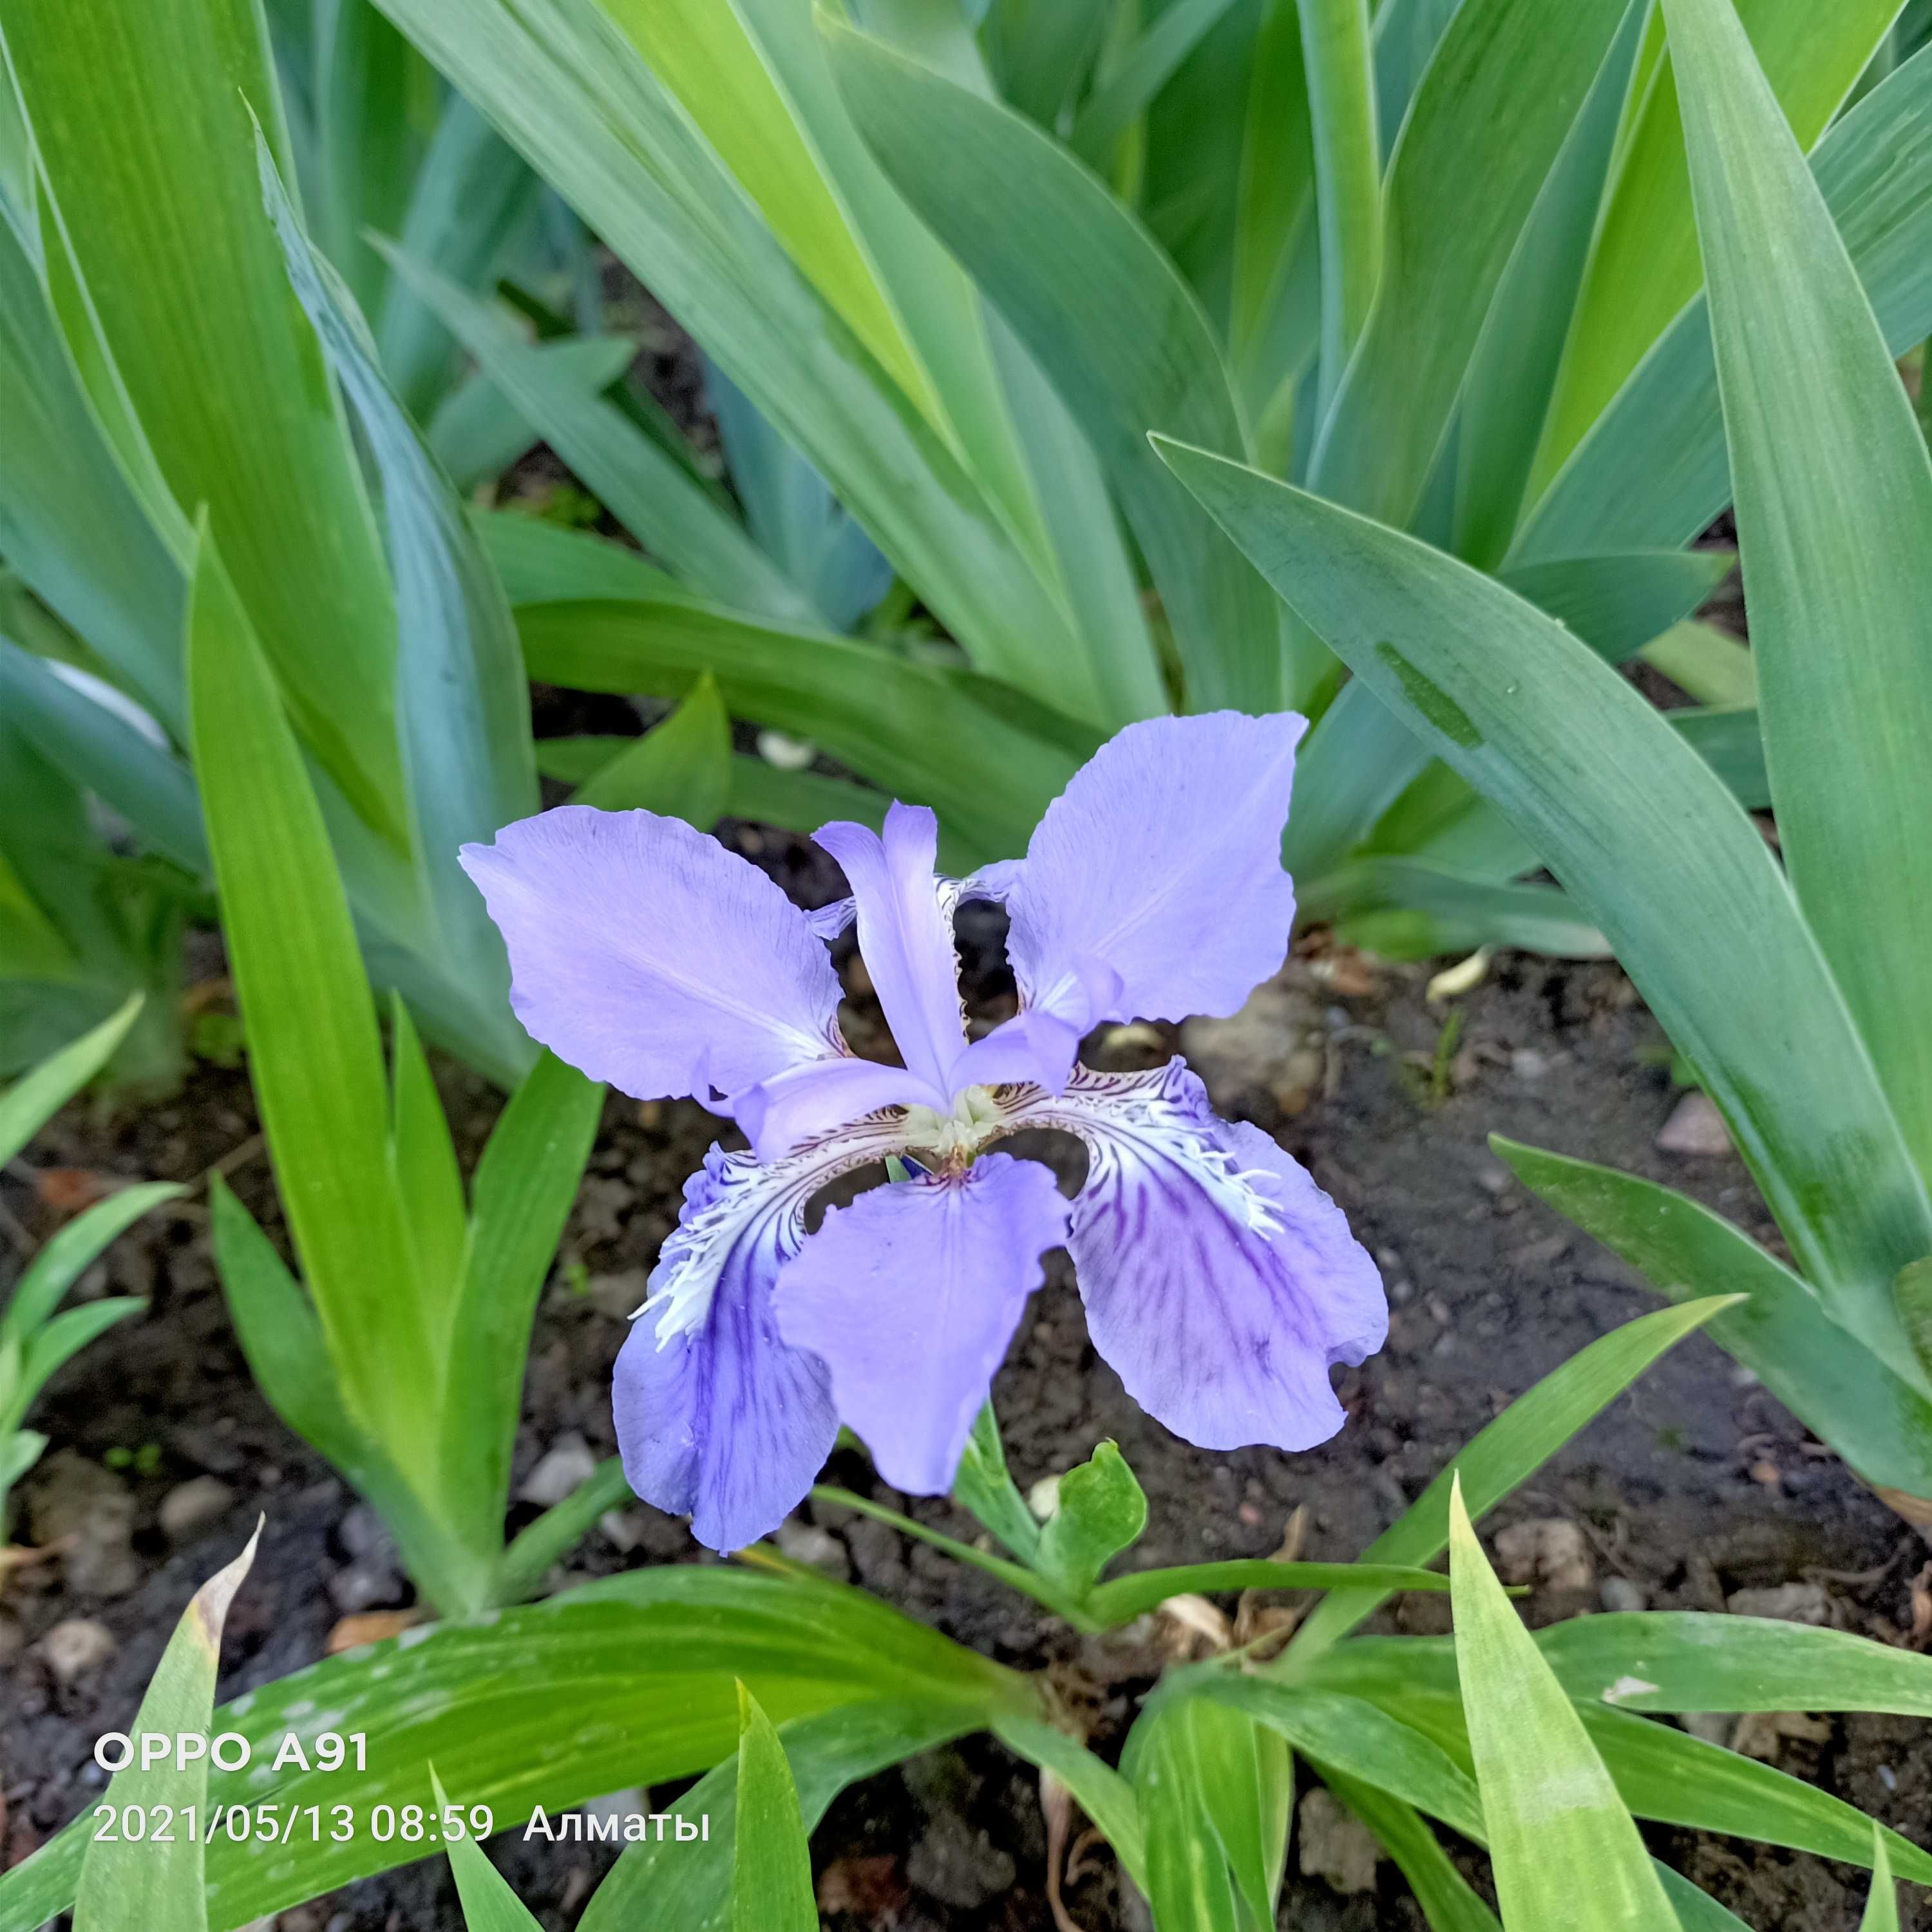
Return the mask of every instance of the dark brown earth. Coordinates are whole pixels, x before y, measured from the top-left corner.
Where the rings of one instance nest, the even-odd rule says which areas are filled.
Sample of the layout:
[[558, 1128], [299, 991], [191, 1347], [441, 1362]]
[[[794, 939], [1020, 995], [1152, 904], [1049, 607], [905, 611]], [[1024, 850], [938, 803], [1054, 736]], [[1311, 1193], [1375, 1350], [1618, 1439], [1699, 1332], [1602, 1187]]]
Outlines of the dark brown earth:
[[[1654, 1141], [1675, 1106], [1655, 1027], [1617, 969], [1504, 956], [1468, 997], [1454, 1052], [1438, 1053], [1444, 1010], [1424, 999], [1426, 969], [1380, 967], [1346, 953], [1292, 962], [1270, 1021], [1228, 1046], [1217, 1098], [1274, 1131], [1344, 1208], [1384, 1267], [1394, 1310], [1388, 1348], [1343, 1382], [1348, 1426], [1312, 1454], [1196, 1450], [1138, 1414], [1093, 1351], [1063, 1266], [1030, 1308], [995, 1391], [1014, 1471], [1023, 1487], [1115, 1438], [1149, 1493], [1152, 1519], [1136, 1562], [1154, 1564], [1274, 1552], [1292, 1511], [1307, 1508], [1306, 1556], [1352, 1558], [1504, 1404], [1594, 1338], [1655, 1304], [1616, 1262], [1526, 1195], [1487, 1151], [1490, 1130], [1628, 1168], [1688, 1190], [1768, 1240], [1773, 1231], [1739, 1162], [1659, 1152]], [[406, 1588], [356, 1554], [344, 1487], [270, 1414], [248, 1382], [212, 1273], [199, 1197], [124, 1237], [82, 1292], [140, 1292], [152, 1304], [68, 1366], [34, 1415], [56, 1447], [95, 1461], [130, 1450], [141, 1582], [124, 1596], [82, 1597], [56, 1562], [20, 1574], [0, 1612], [0, 1862], [17, 1862], [95, 1795], [92, 1738], [129, 1723], [169, 1629], [196, 1583], [231, 1553], [258, 1509], [268, 1517], [260, 1558], [231, 1620], [221, 1689], [225, 1696], [314, 1660], [348, 1595], [402, 1604]], [[1811, 1581], [1842, 1627], [1898, 1641], [1925, 1548], [1712, 1344], [1692, 1338], [1485, 1524], [1487, 1537], [1533, 1518], [1580, 1525], [1594, 1574], [1585, 1587], [1530, 1600], [1536, 1622], [1603, 1606], [1721, 1610], [1731, 1592]], [[1018, 1932], [1045, 1926], [1045, 1833], [1030, 1772], [983, 1739], [870, 1781], [838, 1802], [814, 1843], [830, 1924], [844, 1932]], [[715, 1124], [695, 1106], [612, 1101], [536, 1328], [518, 1469], [572, 1431], [609, 1451], [608, 1372], [640, 1282]], [[1099, 1750], [1114, 1752], [1156, 1665], [1151, 1650], [1108, 1651], [887, 1527], [824, 1510], [830, 1562], [905, 1611], [1014, 1665], [1074, 1666], [1101, 1680]], [[278, 1226], [244, 1075], [205, 1066], [176, 1102], [104, 1120], [71, 1106], [28, 1154], [32, 1163], [192, 1181], [223, 1161], [251, 1208]], [[1665, 1832], [1653, 1844], [1761, 1932], [1853, 1932], [1865, 1895], [1864, 1876], [1806, 1856]], [[1856, 1717], [1774, 1746], [1780, 1764], [1932, 1846], [1932, 1737], [1923, 1724]], [[279, 1920], [287, 1932], [454, 1932], [461, 1919], [440, 1861], [366, 1883]], [[1372, 1894], [1346, 1897], [1294, 1868], [1280, 1923], [1313, 1932], [1422, 1927], [1392, 1865]], [[585, 1850], [503, 1843], [498, 1853], [546, 1927], [572, 1924], [598, 1869]], [[597, 1532], [571, 1564], [573, 1577], [649, 1562], [710, 1561], [676, 1523], [638, 1504], [626, 1513], [628, 1553]], [[33, 1648], [57, 1622], [98, 1617], [118, 1640], [113, 1659], [62, 1688]], [[170, 1550], [155, 1513], [176, 1484], [210, 1473], [234, 1490], [233, 1506], [186, 1546]], [[1104, 1856], [1066, 1894], [1074, 1918], [1094, 1931], [1143, 1926]], [[803, 898], [828, 897], [832, 884], [790, 837], [727, 830]], [[446, 1068], [444, 1090], [469, 1156], [496, 1106], [480, 1082]], [[53, 1220], [18, 1169], [0, 1181], [8, 1210], [37, 1240]], [[994, 931], [964, 934], [991, 1010], [1003, 992]], [[850, 1452], [834, 1459], [835, 1479], [903, 1507]], [[916, 1502], [913, 1514], [968, 1536], [973, 1526], [946, 1504]], [[1905, 1924], [1932, 1928], [1926, 1894], [1904, 1887]], [[862, 1045], [871, 1016], [862, 996], [851, 1017]], [[1160, 1050], [1130, 1036], [1117, 1054]]]

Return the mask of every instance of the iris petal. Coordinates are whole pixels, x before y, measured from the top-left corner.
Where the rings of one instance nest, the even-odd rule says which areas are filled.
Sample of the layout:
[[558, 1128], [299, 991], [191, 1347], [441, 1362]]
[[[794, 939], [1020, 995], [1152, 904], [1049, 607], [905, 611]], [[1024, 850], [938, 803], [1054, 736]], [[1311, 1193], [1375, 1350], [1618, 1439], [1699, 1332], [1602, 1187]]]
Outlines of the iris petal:
[[1258, 718], [1227, 712], [1130, 724], [1081, 768], [1035, 829], [1024, 860], [974, 882], [982, 895], [1004, 898], [1011, 920], [1008, 951], [1026, 1005], [1061, 1017], [1082, 1034], [1099, 1022], [1233, 1013], [1256, 984], [1278, 970], [1287, 950], [1295, 910], [1292, 884], [1280, 865], [1280, 839], [1289, 807], [1295, 750], [1306, 721], [1292, 712]]
[[968, 1434], [1030, 1294], [1042, 1281], [1042, 1255], [1064, 1240], [1069, 1208], [1046, 1168], [994, 1154], [964, 1171], [878, 1188], [827, 1216], [784, 1273], [775, 1300], [779, 1330], [787, 1341], [825, 1361], [839, 1416], [863, 1438], [881, 1474], [896, 1488], [924, 1495], [950, 1489]]
[[1300, 1166], [1256, 1127], [1216, 1118], [1198, 1079], [1178, 1059], [1151, 1072], [1110, 1076], [1080, 1070], [1059, 1100], [1041, 1096], [1024, 1109], [1025, 1124], [1058, 1126], [1078, 1135], [1090, 1149], [1089, 1175], [1075, 1204], [1069, 1240], [1095, 1349], [1114, 1367], [1136, 1402], [1176, 1433], [1202, 1447], [1220, 1450], [1257, 1444], [1304, 1450], [1332, 1436], [1345, 1418], [1328, 1378], [1332, 1364], [1358, 1363], [1383, 1345], [1388, 1318], [1378, 1269], [1336, 1206]]
[[586, 1073], [641, 1099], [730, 1094], [832, 1052], [839, 986], [824, 944], [777, 885], [753, 866], [681, 820], [640, 810], [614, 813], [566, 806], [505, 826], [492, 845], [466, 844], [460, 856], [506, 939], [512, 968], [512, 1006], [530, 1035]]
[[714, 1550], [741, 1548], [773, 1529], [805, 1495], [835, 1442], [838, 1425], [824, 1363], [786, 1342], [773, 1319], [771, 1293], [782, 1269], [805, 1242], [804, 1210], [813, 1193], [839, 1172], [893, 1150], [898, 1142], [889, 1133], [859, 1132], [822, 1143], [787, 1161], [770, 1164], [713, 1145], [701, 1170], [689, 1179], [679, 1226], [666, 1240], [650, 1280], [651, 1294], [618, 1358], [612, 1396], [626, 1475], [641, 1498], [672, 1514], [691, 1514], [696, 1539]]

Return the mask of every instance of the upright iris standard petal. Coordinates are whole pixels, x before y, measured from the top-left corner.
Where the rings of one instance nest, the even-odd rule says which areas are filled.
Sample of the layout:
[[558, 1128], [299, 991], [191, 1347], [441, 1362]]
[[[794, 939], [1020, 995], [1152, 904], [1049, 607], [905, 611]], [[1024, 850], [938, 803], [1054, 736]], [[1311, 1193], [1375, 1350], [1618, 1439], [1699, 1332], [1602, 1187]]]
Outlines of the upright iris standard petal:
[[952, 1070], [966, 1044], [958, 981], [957, 956], [950, 919], [941, 905], [936, 873], [938, 820], [930, 809], [895, 802], [886, 814], [883, 837], [859, 824], [836, 820], [820, 828], [814, 840], [844, 868], [855, 902], [859, 949], [906, 1069], [925, 1081], [939, 1098], [926, 1103], [944, 1106], [953, 1089]]
[[1258, 718], [1228, 712], [1130, 724], [1078, 771], [1035, 829], [1024, 860], [979, 880], [980, 891], [1004, 898], [1012, 922], [1007, 949], [1026, 1005], [1063, 1018], [1082, 1034], [1100, 1021], [1232, 1014], [1258, 982], [1277, 971], [1287, 950], [1295, 910], [1292, 882], [1280, 866], [1280, 842], [1290, 803], [1294, 751], [1306, 722], [1292, 712]]
[[627, 1479], [640, 1498], [670, 1514], [690, 1514], [697, 1540], [714, 1550], [739, 1549], [772, 1530], [805, 1495], [836, 1440], [837, 1423], [824, 1364], [784, 1340], [772, 1316], [772, 1290], [781, 1270], [805, 1241], [804, 1210], [813, 1192], [840, 1170], [881, 1156], [897, 1142], [876, 1135], [849, 1136], [771, 1166], [715, 1146], [688, 1184], [679, 1226], [665, 1241], [650, 1280], [650, 1296], [618, 1357], [613, 1394], [616, 1425]]
[[842, 1210], [834, 1209], [784, 1273], [775, 1299], [779, 1330], [787, 1341], [825, 1361], [839, 1416], [863, 1438], [881, 1474], [895, 1486], [917, 1494], [941, 1494], [950, 1486], [968, 1434], [1030, 1294], [1043, 1280], [1041, 1256], [1065, 1240], [1069, 1208], [1046, 1168], [994, 1154], [963, 1171], [874, 1189]]
[[1383, 1344], [1388, 1316], [1378, 1270], [1338, 1209], [1300, 1167], [1256, 1127], [1216, 1118], [1198, 1080], [1178, 1060], [1154, 1072], [1117, 1076], [1080, 1072], [1059, 1100], [1040, 1098], [1024, 1109], [1028, 1121], [1076, 1132], [1089, 1147], [1089, 1174], [1075, 1205], [1069, 1239], [1094, 1343], [1142, 1408], [1185, 1439], [1216, 1450], [1259, 1444], [1299, 1450], [1327, 1440], [1345, 1420], [1328, 1378], [1332, 1364], [1359, 1363]]
[[844, 1054], [790, 1069], [734, 1096], [732, 1114], [761, 1160], [778, 1160], [801, 1144], [883, 1108], [919, 1105], [943, 1109], [946, 1098], [906, 1069]]
[[460, 856], [506, 940], [512, 971], [512, 1006], [530, 1034], [581, 1070], [640, 1099], [729, 1094], [832, 1052], [839, 986], [824, 945], [778, 886], [756, 868], [684, 822], [640, 810], [614, 813], [566, 806], [504, 827], [492, 845], [465, 845]]

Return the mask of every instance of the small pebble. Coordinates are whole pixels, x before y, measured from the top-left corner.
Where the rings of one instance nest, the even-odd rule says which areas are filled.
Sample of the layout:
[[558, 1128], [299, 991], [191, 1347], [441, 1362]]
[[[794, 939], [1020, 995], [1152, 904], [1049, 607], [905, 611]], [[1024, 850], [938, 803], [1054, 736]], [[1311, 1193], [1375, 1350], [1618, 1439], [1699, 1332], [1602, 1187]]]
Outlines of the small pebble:
[[201, 1475], [177, 1485], [162, 1499], [158, 1512], [160, 1526], [172, 1542], [185, 1542], [219, 1520], [233, 1504], [236, 1494], [229, 1485], [214, 1475]]
[[56, 1679], [62, 1685], [70, 1685], [82, 1676], [106, 1663], [118, 1653], [118, 1642], [104, 1624], [92, 1618], [71, 1618], [58, 1624], [46, 1633], [34, 1648]]
[[844, 1545], [828, 1531], [794, 1516], [786, 1519], [776, 1530], [775, 1539], [781, 1552], [794, 1561], [807, 1565], [844, 1581], [850, 1575], [850, 1561]]
[[1730, 1132], [1714, 1103], [1701, 1090], [1694, 1090], [1682, 1098], [1655, 1140], [1658, 1150], [1687, 1157], [1715, 1157], [1730, 1154], [1733, 1150]]
[[517, 1492], [518, 1498], [547, 1508], [560, 1502], [596, 1471], [597, 1459], [580, 1435], [572, 1434], [560, 1438], [531, 1470]]
[[1300, 1870], [1304, 1876], [1318, 1877], [1342, 1895], [1360, 1895], [1376, 1891], [1380, 1849], [1372, 1834], [1327, 1790], [1317, 1786], [1306, 1792], [1298, 1808], [1298, 1858]]
[[1648, 1607], [1648, 1595], [1643, 1586], [1631, 1580], [1619, 1576], [1606, 1577], [1600, 1587], [1600, 1598], [1605, 1612], [1627, 1613], [1642, 1612]]
[[1732, 1614], [1823, 1627], [1834, 1622], [1832, 1597], [1821, 1584], [1794, 1581], [1770, 1588], [1747, 1588], [1734, 1592], [1727, 1598], [1727, 1607]]

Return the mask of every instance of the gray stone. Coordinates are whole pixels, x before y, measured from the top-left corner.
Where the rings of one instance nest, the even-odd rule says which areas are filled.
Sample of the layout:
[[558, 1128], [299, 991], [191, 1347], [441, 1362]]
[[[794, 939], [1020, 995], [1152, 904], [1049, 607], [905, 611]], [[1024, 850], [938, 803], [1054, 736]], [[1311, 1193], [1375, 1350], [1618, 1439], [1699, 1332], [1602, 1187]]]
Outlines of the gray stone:
[[1730, 1595], [1726, 1605], [1732, 1614], [1820, 1626], [1832, 1625], [1835, 1621], [1832, 1598], [1822, 1586], [1814, 1582], [1792, 1582], [1769, 1588], [1742, 1589]]
[[1301, 1799], [1298, 1810], [1298, 1868], [1304, 1876], [1319, 1878], [1339, 1894], [1352, 1896], [1372, 1892], [1376, 1888], [1379, 1847], [1371, 1833], [1324, 1788], [1311, 1788]]
[[1499, 1532], [1494, 1539], [1498, 1571], [1504, 1582], [1514, 1585], [1538, 1584], [1563, 1593], [1588, 1592], [1594, 1585], [1594, 1563], [1590, 1546], [1579, 1526], [1565, 1518], [1536, 1519], [1514, 1525]]
[[32, 1540], [41, 1546], [64, 1543], [63, 1569], [68, 1586], [75, 1594], [104, 1598], [124, 1596], [139, 1586], [145, 1572], [130, 1547], [136, 1514], [135, 1502], [126, 1484], [113, 1472], [72, 1450], [64, 1449], [44, 1459], [26, 1488]]
[[220, 1519], [234, 1504], [236, 1492], [218, 1477], [202, 1474], [176, 1486], [163, 1498], [158, 1513], [160, 1528], [172, 1542], [187, 1541]]
[[598, 1460], [581, 1436], [573, 1433], [560, 1438], [532, 1468], [517, 1492], [519, 1499], [548, 1508], [564, 1500], [596, 1470]]
[[1681, 1100], [1656, 1138], [1655, 1144], [1660, 1150], [1686, 1156], [1715, 1157], [1732, 1154], [1734, 1148], [1727, 1127], [1714, 1102], [1701, 1090], [1689, 1092]]
[[1205, 1085], [1216, 1109], [1226, 1113], [1258, 1093], [1271, 1100], [1288, 1117], [1304, 1111], [1322, 1081], [1327, 1063], [1326, 1031], [1321, 1003], [1310, 989], [1283, 975], [1258, 985], [1240, 1010], [1229, 1018], [1192, 1018], [1181, 1030], [1182, 1054]]
[[1618, 1575], [1606, 1578], [1600, 1586], [1600, 1597], [1604, 1611], [1612, 1612], [1641, 1612], [1648, 1608], [1648, 1593], [1640, 1584]]
[[70, 1685], [83, 1675], [111, 1660], [118, 1652], [118, 1642], [104, 1624], [92, 1618], [72, 1618], [54, 1625], [34, 1648], [54, 1678], [63, 1685]]
[[804, 1564], [840, 1580], [849, 1580], [851, 1562], [844, 1544], [826, 1530], [794, 1516], [787, 1518], [778, 1527], [774, 1538], [781, 1552], [796, 1562]]

